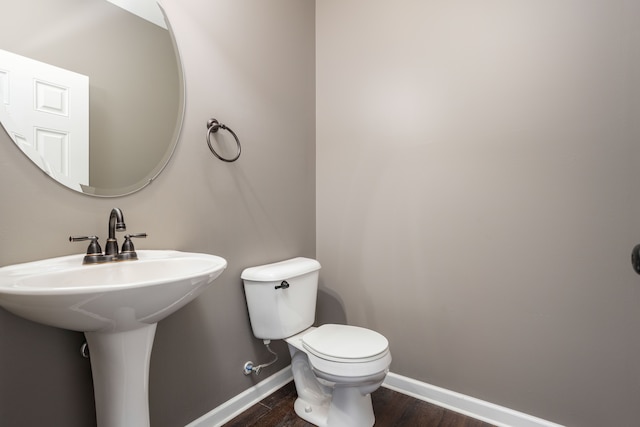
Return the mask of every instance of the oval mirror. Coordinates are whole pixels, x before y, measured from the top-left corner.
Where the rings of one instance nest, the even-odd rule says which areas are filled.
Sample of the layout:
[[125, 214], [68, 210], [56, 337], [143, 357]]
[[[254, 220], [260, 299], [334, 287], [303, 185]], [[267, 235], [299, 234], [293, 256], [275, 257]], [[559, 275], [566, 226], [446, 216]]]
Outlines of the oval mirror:
[[0, 123], [15, 144], [40, 168], [58, 182], [76, 191], [95, 196], [118, 196], [131, 193], [148, 185], [162, 170], [173, 153], [181, 127], [184, 109], [184, 82], [177, 47], [164, 13], [155, 0], [21, 0], [8, 2], [2, 6], [3, 23], [0, 27]]

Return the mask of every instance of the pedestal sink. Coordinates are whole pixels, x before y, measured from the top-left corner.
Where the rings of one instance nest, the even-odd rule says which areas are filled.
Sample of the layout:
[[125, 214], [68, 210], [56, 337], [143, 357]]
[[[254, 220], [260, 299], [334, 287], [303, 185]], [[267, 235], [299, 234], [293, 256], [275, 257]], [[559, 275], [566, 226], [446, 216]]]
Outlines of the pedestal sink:
[[222, 273], [228, 263], [221, 257], [205, 254], [155, 250], [137, 250], [139, 260], [92, 265], [82, 265], [83, 255], [66, 256], [0, 268], [0, 306], [21, 317], [44, 324], [85, 333], [90, 352], [98, 427], [149, 427], [148, 392], [148, 377], [150, 356], [157, 322], [168, 316], [198, 296]]

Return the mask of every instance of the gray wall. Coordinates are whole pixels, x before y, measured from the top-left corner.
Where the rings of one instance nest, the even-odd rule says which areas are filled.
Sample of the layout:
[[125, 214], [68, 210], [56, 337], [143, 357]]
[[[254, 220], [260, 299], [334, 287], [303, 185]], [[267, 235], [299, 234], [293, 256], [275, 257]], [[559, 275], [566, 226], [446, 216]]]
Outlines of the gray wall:
[[341, 297], [349, 323], [375, 328], [389, 337], [393, 356], [392, 371], [560, 423], [586, 427], [638, 425], [637, 400], [640, 393], [640, 278], [630, 269], [630, 250], [640, 240], [638, 191], [640, 156], [640, 2], [600, 0], [550, 2], [493, 0], [419, 1], [322, 0], [316, 3], [317, 45], [317, 249], [323, 286]]
[[[487, 1], [436, 2], [332, 0], [312, 1], [164, 0], [182, 51], [187, 82], [187, 110], [180, 145], [167, 170], [149, 188], [128, 197], [106, 200], [77, 195], [51, 182], [31, 165], [5, 137], [0, 145], [0, 265], [81, 251], [66, 241], [69, 234], [94, 233], [104, 236], [109, 208], [122, 207], [130, 230], [150, 233], [140, 248], [172, 248], [213, 253], [228, 258], [229, 268], [204, 295], [159, 325], [151, 366], [151, 409], [153, 426], [182, 426], [244, 390], [256, 380], [238, 373], [244, 361], [268, 358], [259, 340], [252, 339], [238, 275], [244, 267], [295, 255], [314, 256], [317, 232], [317, 254], [322, 264], [322, 318], [345, 320], [379, 330], [392, 341], [392, 371], [571, 426], [637, 425], [635, 408], [640, 390], [636, 364], [640, 356], [640, 285], [628, 262], [630, 249], [640, 238], [636, 221], [640, 216], [635, 187], [639, 162], [640, 47], [635, 20], [640, 14], [635, 3], [605, 0], [569, 1], [558, 3]], [[0, 420], [7, 425], [91, 425], [93, 414], [89, 366], [77, 353], [83, 335], [39, 326], [0, 310]], [[246, 150], [238, 163], [227, 166], [211, 157], [204, 142], [205, 121], [213, 115], [228, 123], [242, 138]], [[317, 26], [317, 52], [314, 37], [314, 6]], [[317, 174], [315, 170], [314, 137], [317, 142]]]
[[[122, 208], [130, 232], [146, 231], [150, 237], [137, 243], [137, 248], [168, 248], [217, 254], [228, 259], [229, 266], [212, 288], [184, 309], [159, 324], [151, 362], [150, 385], [151, 416], [153, 427], [181, 427], [288, 364], [285, 347], [278, 343], [275, 347], [283, 356], [281, 362], [258, 378], [242, 375], [243, 362], [267, 360], [269, 356], [261, 342], [252, 337], [239, 274], [244, 267], [300, 255], [315, 257], [315, 169], [314, 2], [295, 0], [249, 1], [163, 0], [181, 48], [187, 84], [187, 102], [184, 126], [175, 156], [158, 179], [142, 191], [126, 197], [104, 200], [74, 193], [53, 182], [26, 159], [4, 134], [0, 136], [0, 266], [83, 251], [86, 246], [68, 243], [68, 235], [98, 234], [104, 242], [109, 211], [114, 205]], [[0, 425], [52, 425], [86, 427], [95, 423], [89, 363], [78, 354], [83, 335], [42, 326], [20, 319], [0, 309]], [[241, 159], [233, 164], [226, 164], [212, 157], [205, 143], [206, 120], [213, 116], [232, 127], [245, 144]]]

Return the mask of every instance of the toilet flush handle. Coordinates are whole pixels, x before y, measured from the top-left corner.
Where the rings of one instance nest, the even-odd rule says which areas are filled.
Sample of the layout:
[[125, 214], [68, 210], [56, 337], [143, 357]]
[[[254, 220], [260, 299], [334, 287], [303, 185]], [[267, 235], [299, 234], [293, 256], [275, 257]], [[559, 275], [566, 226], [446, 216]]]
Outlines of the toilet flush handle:
[[287, 281], [282, 281], [280, 285], [275, 287], [276, 291], [278, 289], [285, 289], [289, 288], [290, 285], [289, 284]]

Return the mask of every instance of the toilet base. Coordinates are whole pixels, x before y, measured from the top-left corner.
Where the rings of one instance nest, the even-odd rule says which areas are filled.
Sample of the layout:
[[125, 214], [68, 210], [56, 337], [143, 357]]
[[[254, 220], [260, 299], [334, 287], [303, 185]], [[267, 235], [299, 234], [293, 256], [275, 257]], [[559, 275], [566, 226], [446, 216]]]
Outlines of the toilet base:
[[363, 384], [359, 387], [351, 385], [337, 384], [332, 388], [321, 383], [311, 370], [306, 353], [296, 351], [292, 358], [292, 367], [294, 380], [298, 397], [294, 404], [295, 413], [302, 419], [319, 427], [371, 427], [376, 423], [372, 405], [370, 391], [379, 387], [383, 379], [376, 379], [376, 384]]
[[294, 405], [294, 410], [298, 416], [306, 421], [319, 427], [327, 427], [327, 422], [329, 410], [329, 403], [319, 405], [310, 403], [300, 398], [296, 398]]
[[374, 425], [375, 419], [370, 394], [362, 396], [358, 390], [354, 388], [346, 387], [334, 390], [332, 402], [321, 405], [312, 404], [306, 401], [301, 398], [297, 398], [294, 404], [295, 411], [298, 416], [308, 422], [320, 427], [370, 427]]

